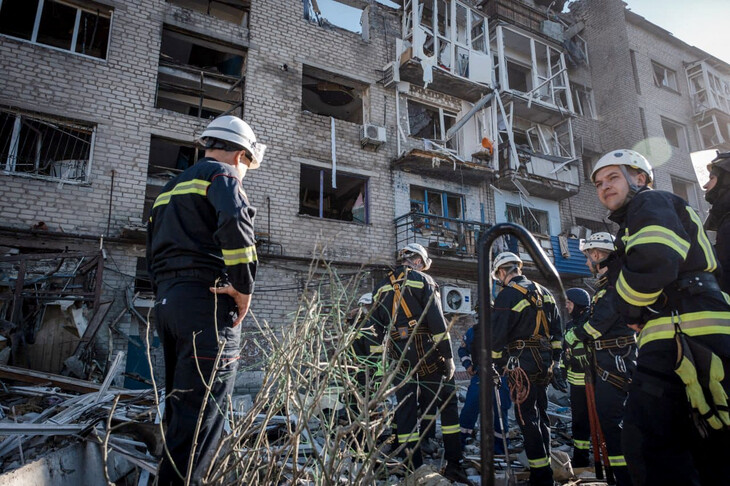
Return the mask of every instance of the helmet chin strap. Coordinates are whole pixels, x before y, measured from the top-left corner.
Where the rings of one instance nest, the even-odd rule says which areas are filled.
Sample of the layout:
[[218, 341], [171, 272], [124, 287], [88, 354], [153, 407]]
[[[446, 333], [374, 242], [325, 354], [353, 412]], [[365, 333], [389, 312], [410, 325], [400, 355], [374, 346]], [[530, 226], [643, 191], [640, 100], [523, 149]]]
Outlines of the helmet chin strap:
[[588, 260], [591, 264], [591, 268], [590, 269], [592, 274], [594, 278], [598, 277], [600, 274], [599, 269], [599, 265], [603, 260], [603, 259], [599, 261], [594, 260], [587, 252], [585, 255]]
[[629, 190], [627, 195], [625, 204], [629, 202], [633, 197], [641, 188], [633, 182], [633, 180], [631, 176], [627, 170], [625, 165], [620, 165], [619, 167], [626, 180], [628, 184]]

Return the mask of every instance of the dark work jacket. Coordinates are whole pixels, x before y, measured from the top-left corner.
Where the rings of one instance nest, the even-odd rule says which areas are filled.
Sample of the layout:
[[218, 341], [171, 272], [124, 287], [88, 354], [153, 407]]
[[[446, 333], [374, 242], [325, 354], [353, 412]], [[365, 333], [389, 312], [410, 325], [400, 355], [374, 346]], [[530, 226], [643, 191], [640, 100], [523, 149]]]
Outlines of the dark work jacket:
[[619, 298], [614, 285], [610, 285], [609, 277], [605, 276], [599, 280], [597, 289], [593, 297], [589, 313], [584, 321], [575, 330], [576, 337], [583, 341], [611, 339], [634, 335], [635, 333], [632, 329], [627, 326], [622, 316], [617, 311]]
[[609, 267], [609, 277], [617, 292], [617, 309], [628, 323], [645, 325], [638, 337], [638, 361], [639, 371], [644, 368], [672, 377], [676, 361], [675, 324], [679, 323], [682, 331], [696, 339], [722, 357], [730, 357], [730, 306], [725, 295], [720, 291], [699, 287], [692, 290], [678, 290], [678, 281], [681, 277], [699, 272], [714, 272], [718, 266], [717, 258], [696, 212], [680, 197], [668, 192], [641, 188], [626, 205], [611, 214], [610, 218], [621, 226], [616, 239], [618, 265]]
[[543, 372], [547, 373], [547, 366], [550, 366], [552, 360], [558, 360], [562, 351], [562, 336], [561, 319], [553, 297], [549, 290], [530, 281], [523, 274], [513, 278], [508, 286], [504, 287], [496, 297], [491, 317], [492, 325], [492, 358], [499, 362], [504, 360], [507, 346], [514, 341], [531, 339], [535, 333], [537, 318], [537, 311], [524, 294], [512, 285], [518, 285], [533, 294], [538, 287], [543, 295], [543, 307], [547, 320], [548, 328], [547, 332], [540, 326], [537, 335], [543, 338], [547, 346], [539, 351], [540, 360], [534, 359], [536, 355], [529, 350], [524, 350], [520, 353], [510, 352], [512, 356], [519, 354], [520, 364], [528, 373]]
[[[727, 213], [721, 221], [717, 229], [715, 249], [722, 271], [719, 281], [721, 289], [730, 295], [730, 213]], [[730, 191], [730, 188], [726, 189]]]
[[[405, 266], [399, 266], [388, 274], [373, 291], [374, 306], [368, 324], [373, 326], [381, 343], [385, 341], [386, 335], [390, 335], [391, 343], [389, 351], [393, 357], [398, 358], [405, 354], [405, 359], [411, 367], [419, 365], [419, 373], [431, 373], [441, 370], [444, 360], [453, 358], [446, 321], [442, 310], [440, 293], [434, 280], [428, 275]], [[411, 313], [411, 319], [407, 317], [403, 306], [394, 301], [394, 288], [390, 276], [393, 276], [402, 293], [406, 305]], [[408, 329], [408, 337], [402, 338], [397, 328]], [[413, 320], [422, 322], [415, 327], [408, 323]], [[412, 333], [416, 334], [408, 346], [408, 339]]]
[[180, 273], [199, 272], [207, 279], [221, 277], [227, 280], [239, 293], [253, 294], [257, 265], [257, 259], [253, 221], [256, 211], [249, 204], [237, 172], [233, 167], [210, 158], [203, 158], [166, 184], [161, 193], [155, 201], [148, 224], [147, 239], [147, 251], [148, 267], [153, 284]]

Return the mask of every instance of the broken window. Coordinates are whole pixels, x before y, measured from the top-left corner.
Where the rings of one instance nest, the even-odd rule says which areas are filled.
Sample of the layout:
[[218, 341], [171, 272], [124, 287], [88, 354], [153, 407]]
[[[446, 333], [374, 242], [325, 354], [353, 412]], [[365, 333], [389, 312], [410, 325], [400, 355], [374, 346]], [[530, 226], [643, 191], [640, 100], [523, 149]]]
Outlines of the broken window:
[[443, 191], [429, 189], [411, 185], [410, 190], [411, 211], [448, 218], [457, 219], [463, 219], [464, 195], [450, 193]]
[[598, 159], [599, 156], [586, 153], [582, 154], [582, 162], [583, 166], [584, 178], [587, 181], [591, 181], [591, 176], [594, 166]]
[[573, 103], [575, 111], [578, 115], [594, 119], [596, 119], [596, 115], [592, 90], [584, 86], [572, 82], [573, 98]]
[[165, 184], [174, 177], [197, 162], [204, 154], [193, 143], [177, 141], [155, 136], [151, 136], [148, 168], [148, 176], [143, 214], [143, 221], [147, 221], [153, 204]]
[[688, 145], [685, 127], [680, 124], [665, 118], [661, 117], [662, 128], [665, 138], [670, 145], [681, 150], [688, 151]]
[[243, 76], [245, 57], [244, 51], [165, 27], [163, 31], [159, 64], [156, 107], [201, 118], [210, 118], [239, 109], [238, 114], [243, 117]]
[[699, 207], [697, 193], [695, 184], [689, 181], [672, 176], [671, 175], [672, 188], [672, 192], [682, 198], [689, 203], [689, 205], [696, 209]]
[[248, 26], [248, 21], [250, 9], [250, 0], [166, 0], [170, 3], [215, 17], [239, 25]]
[[529, 208], [521, 205], [506, 204], [507, 221], [518, 224], [524, 227], [530, 232], [534, 234], [538, 234], [549, 235], [549, 216], [547, 211]]
[[714, 114], [704, 118], [697, 124], [697, 128], [702, 146], [702, 149], [711, 149], [730, 140], [730, 124], [726, 123], [721, 123]]
[[361, 34], [367, 25], [366, 16], [368, 12], [364, 9], [353, 6], [344, 1], [334, 0], [303, 0], [304, 10], [304, 18], [309, 21], [317, 24], [321, 26], [334, 26], [354, 33]]
[[[434, 107], [417, 102], [409, 99], [407, 103], [408, 107], [409, 132], [412, 137], [440, 141], [446, 139], [446, 132], [456, 123], [456, 113], [450, 112], [439, 107]], [[452, 137], [447, 143], [445, 147], [456, 150], [456, 138]]]
[[336, 188], [332, 184], [332, 170], [302, 164], [300, 179], [300, 201], [299, 214], [312, 216], [320, 218], [355, 222], [364, 224], [368, 223], [368, 178], [347, 174], [337, 171], [336, 176]]
[[605, 232], [610, 230], [609, 225], [603, 222], [579, 217], [575, 218], [576, 225], [582, 226], [588, 229], [591, 233], [600, 232]]
[[532, 83], [531, 71], [530, 68], [509, 60], [507, 62], [507, 81], [509, 89], [525, 93], [531, 91]]
[[674, 91], [678, 91], [676, 72], [662, 65], [652, 61], [652, 65], [654, 77], [654, 83], [656, 86], [670, 89]]
[[112, 10], [108, 7], [93, 5], [89, 2], [79, 2], [48, 0], [2, 0], [0, 4], [0, 33], [32, 42], [102, 59], [106, 59], [110, 31]]
[[363, 99], [366, 88], [361, 84], [343, 77], [304, 65], [302, 77], [302, 110], [319, 115], [329, 116], [342, 120], [359, 124], [363, 124]]
[[28, 174], [66, 181], [86, 182], [90, 171], [94, 126], [62, 118], [30, 113], [0, 110], [0, 166], [5, 172]]

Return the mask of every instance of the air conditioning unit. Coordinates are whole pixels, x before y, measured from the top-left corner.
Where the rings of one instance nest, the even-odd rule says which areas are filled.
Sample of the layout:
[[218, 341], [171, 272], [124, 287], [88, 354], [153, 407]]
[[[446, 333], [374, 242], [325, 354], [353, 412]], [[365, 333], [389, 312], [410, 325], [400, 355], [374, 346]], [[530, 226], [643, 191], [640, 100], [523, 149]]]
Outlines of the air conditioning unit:
[[386, 142], [386, 132], [385, 127], [383, 127], [371, 124], [365, 124], [361, 126], [360, 135], [360, 140], [363, 147], [367, 145], [378, 147]]
[[458, 313], [463, 314], [471, 312], [471, 290], [466, 288], [462, 288], [450, 286], [445, 286], [442, 290], [442, 304], [444, 313]]

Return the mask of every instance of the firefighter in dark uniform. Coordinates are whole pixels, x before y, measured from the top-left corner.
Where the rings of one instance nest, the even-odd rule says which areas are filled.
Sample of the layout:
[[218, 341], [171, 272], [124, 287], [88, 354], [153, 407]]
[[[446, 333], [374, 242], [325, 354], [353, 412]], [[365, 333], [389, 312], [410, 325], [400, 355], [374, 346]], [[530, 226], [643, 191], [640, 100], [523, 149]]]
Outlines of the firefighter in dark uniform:
[[[258, 142], [250, 127], [237, 116], [222, 116], [212, 121], [201, 135], [200, 142], [205, 149], [205, 157], [170, 181], [154, 202], [148, 225], [147, 257], [149, 270], [156, 296], [156, 324], [163, 348], [165, 364], [165, 437], [172, 461], [164, 453], [158, 475], [158, 485], [184, 484], [186, 476], [190, 475], [192, 484], [198, 484], [206, 475], [222, 433], [229, 396], [233, 389], [240, 346], [240, 324], [248, 310], [253, 292], [257, 263], [253, 222], [255, 211], [249, 204], [241, 183], [246, 171], [259, 167], [266, 147]], [[198, 435], [194, 436], [199, 415], [205, 396], [208, 400]], [[215, 377], [208, 392], [206, 386], [214, 372]], [[188, 471], [188, 460], [193, 457], [192, 470]], [[191, 451], [194, 439], [198, 447]]]
[[712, 205], [707, 219], [704, 224], [704, 229], [716, 232], [716, 238], [715, 249], [722, 273], [719, 282], [721, 289], [725, 292], [730, 294], [730, 152], [722, 153], [718, 152], [716, 158], [706, 167], [710, 173], [709, 181], [704, 185], [706, 201]]
[[[573, 330], [573, 335], [584, 343], [588, 351], [589, 363], [594, 383], [596, 408], [601, 429], [605, 438], [609, 463], [618, 486], [630, 485], [631, 481], [621, 443], [623, 417], [628, 388], [632, 374], [635, 369], [637, 352], [635, 331], [627, 326], [622, 317], [616, 312], [618, 295], [608, 276], [608, 257], [613, 254], [615, 246], [613, 236], [606, 232], [593, 233], [587, 240], [581, 240], [580, 248], [587, 258], [586, 265], [598, 279], [597, 288], [592, 300], [590, 317]], [[572, 338], [568, 332], [566, 339]]]
[[571, 319], [566, 325], [566, 331], [564, 339], [562, 364], [567, 372], [567, 380], [570, 385], [570, 393], [572, 424], [573, 452], [572, 467], [581, 468], [590, 466], [589, 456], [590, 448], [590, 429], [585, 386], [585, 367], [587, 363], [586, 351], [583, 342], [574, 336], [573, 329], [587, 321], [590, 311], [590, 295], [584, 289], [576, 288], [566, 289], [566, 307]]
[[599, 159], [591, 176], [602, 204], [611, 211], [610, 219], [619, 224], [615, 262], [608, 262], [609, 279], [617, 291], [615, 312], [619, 313], [630, 326], [639, 330], [637, 369], [633, 375], [624, 415], [623, 449], [634, 485], [713, 485], [727, 483], [730, 474], [727, 393], [730, 386], [730, 305], [712, 273], [718, 268], [717, 258], [696, 212], [681, 198], [668, 192], [651, 189], [652, 169], [648, 161], [639, 153], [629, 150], [615, 150]]
[[544, 287], [527, 279], [522, 273], [523, 261], [512, 252], [502, 252], [495, 258], [492, 275], [503, 287], [495, 299], [492, 317], [492, 357], [498, 367], [505, 364], [513, 395], [516, 416], [522, 432], [530, 470], [530, 485], [553, 485], [550, 457], [550, 424], [547, 414], [547, 386], [551, 380], [553, 366], [558, 365], [562, 351], [562, 337], [561, 320], [552, 294]]
[[424, 273], [430, 267], [431, 261], [425, 249], [420, 244], [410, 243], [399, 252], [401, 265], [395, 268], [373, 291], [374, 303], [371, 320], [382, 342], [387, 344], [390, 357], [401, 363], [397, 372], [400, 385], [396, 392], [398, 404], [395, 413], [398, 441], [410, 456], [411, 465], [415, 469], [422, 465], [423, 460], [419, 445], [418, 418], [418, 387], [424, 392], [423, 401], [427, 404], [435, 400], [441, 415], [441, 426], [447, 463], [443, 473], [444, 477], [469, 484], [468, 478], [463, 468], [457, 400], [454, 378], [455, 366], [446, 321], [442, 311], [438, 287], [432, 278]]

